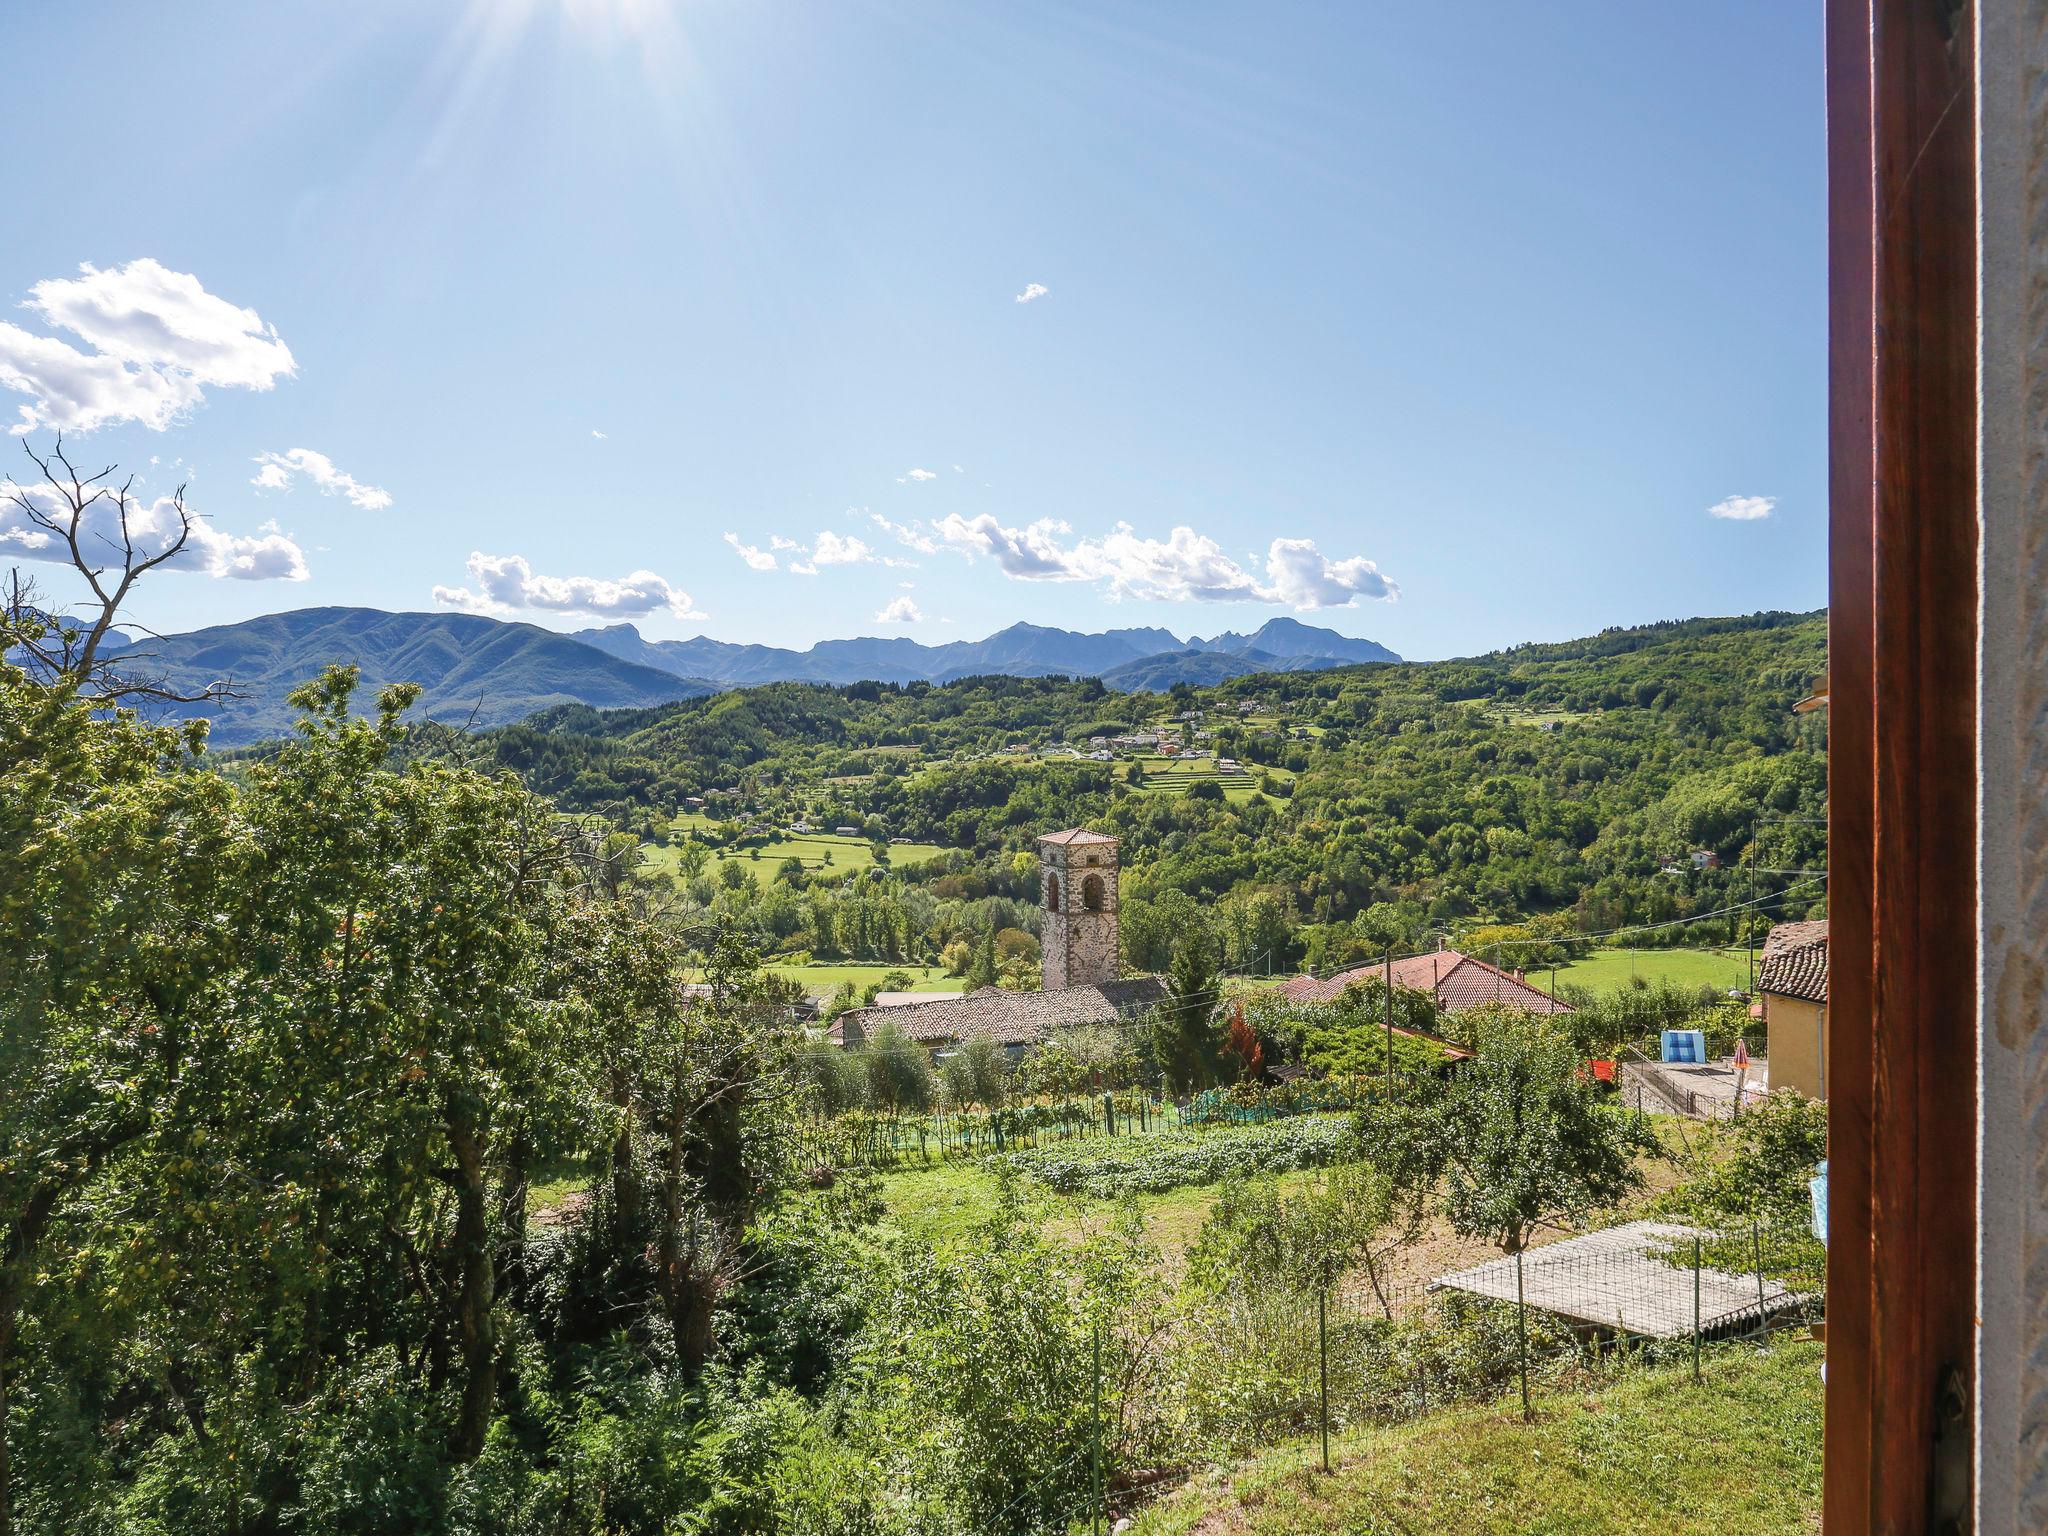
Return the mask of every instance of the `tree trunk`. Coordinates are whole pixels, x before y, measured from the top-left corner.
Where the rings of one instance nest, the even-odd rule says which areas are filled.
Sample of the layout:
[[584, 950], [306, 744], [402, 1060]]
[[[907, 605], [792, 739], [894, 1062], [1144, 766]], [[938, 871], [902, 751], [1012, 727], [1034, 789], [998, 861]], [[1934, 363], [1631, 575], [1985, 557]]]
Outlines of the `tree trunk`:
[[496, 1275], [496, 1292], [514, 1300], [525, 1289], [530, 1147], [522, 1130], [511, 1138], [509, 1155], [498, 1193], [497, 1205], [500, 1229], [504, 1235]]
[[13, 1528], [11, 1514], [11, 1469], [8, 1427], [10, 1407], [9, 1374], [15, 1325], [15, 1305], [11, 1294], [0, 1298], [0, 1536], [11, 1536]]
[[450, 1108], [448, 1134], [456, 1162], [457, 1209], [453, 1256], [457, 1281], [456, 1303], [461, 1384], [460, 1408], [450, 1444], [450, 1455], [456, 1463], [470, 1463], [480, 1454], [494, 1408], [497, 1366], [495, 1315], [495, 1268], [489, 1240], [487, 1189], [482, 1143], [467, 1109]]
[[617, 1236], [616, 1241], [622, 1245], [631, 1241], [638, 1228], [641, 1192], [640, 1183], [633, 1161], [632, 1102], [629, 1086], [622, 1081], [614, 1087], [614, 1102], [620, 1113], [619, 1131], [612, 1151], [612, 1199]]

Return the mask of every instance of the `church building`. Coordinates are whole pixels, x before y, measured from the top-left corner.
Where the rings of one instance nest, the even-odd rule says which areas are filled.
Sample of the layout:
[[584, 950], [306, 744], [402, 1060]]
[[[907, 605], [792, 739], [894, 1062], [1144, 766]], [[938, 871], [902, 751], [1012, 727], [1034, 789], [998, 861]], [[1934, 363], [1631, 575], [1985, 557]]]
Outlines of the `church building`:
[[846, 1046], [859, 1046], [885, 1020], [940, 1054], [973, 1037], [986, 1036], [1016, 1055], [1063, 1029], [1113, 1023], [1147, 1013], [1165, 998], [1165, 986], [1158, 976], [1122, 977], [1118, 915], [1118, 843], [1114, 837], [1077, 827], [1038, 838], [1043, 991], [1012, 992], [993, 987], [931, 1001], [852, 1010], [831, 1025], [827, 1038]]

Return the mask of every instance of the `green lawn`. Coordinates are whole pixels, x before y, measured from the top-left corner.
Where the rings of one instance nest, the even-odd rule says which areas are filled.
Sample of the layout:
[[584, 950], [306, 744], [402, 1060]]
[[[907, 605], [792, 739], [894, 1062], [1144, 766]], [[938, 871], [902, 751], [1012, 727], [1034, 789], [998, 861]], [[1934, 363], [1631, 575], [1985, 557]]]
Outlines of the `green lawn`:
[[962, 978], [948, 976], [941, 968], [933, 966], [874, 964], [807, 964], [769, 962], [763, 968], [778, 975], [794, 979], [811, 991], [835, 991], [842, 983], [851, 982], [858, 988], [879, 983], [892, 971], [902, 971], [913, 977], [913, 984], [906, 990], [939, 993], [959, 992], [965, 987]]
[[[1629, 985], [1633, 974], [1653, 984], [1662, 979], [1683, 986], [1711, 985], [1718, 990], [1747, 988], [1749, 980], [1747, 949], [1705, 950], [1670, 949], [1644, 950], [1605, 948], [1595, 950], [1587, 959], [1557, 968], [1557, 982], [1602, 989]], [[1533, 973], [1533, 979], [1548, 988], [1550, 973], [1547, 969]]]
[[1694, 1386], [1687, 1364], [1632, 1371], [1604, 1383], [1543, 1391], [1537, 1398], [1535, 1423], [1523, 1424], [1513, 1398], [1491, 1407], [1453, 1410], [1387, 1429], [1350, 1433], [1333, 1440], [1334, 1474], [1321, 1474], [1313, 1442], [1287, 1444], [1236, 1470], [1199, 1478], [1139, 1514], [1130, 1536], [1278, 1536], [1305, 1533], [1354, 1536], [1713, 1536], [1815, 1536], [1820, 1527], [1822, 1393], [1819, 1344], [1787, 1335], [1767, 1349], [1740, 1342], [1710, 1352], [1702, 1384]]
[[[887, 1173], [881, 1183], [888, 1219], [918, 1244], [944, 1250], [995, 1211], [996, 1177], [971, 1159], [955, 1158], [926, 1167]], [[1180, 1253], [1199, 1231], [1220, 1191], [1216, 1185], [1190, 1186], [1122, 1201], [1052, 1195], [1033, 1183], [1019, 1187], [1033, 1203], [1042, 1227], [1052, 1234], [1077, 1238], [1108, 1223], [1125, 1205], [1134, 1205], [1144, 1216], [1148, 1233], [1168, 1255]], [[1292, 1190], [1312, 1176], [1306, 1172], [1280, 1174], [1279, 1188]]]
[[[744, 864], [758, 885], [770, 882], [784, 861], [795, 856], [808, 872], [826, 871], [837, 874], [861, 874], [874, 865], [872, 847], [865, 838], [812, 833], [800, 836], [786, 836], [778, 842], [755, 841], [735, 848], [713, 850], [710, 866], [732, 860]], [[915, 843], [890, 846], [890, 863], [907, 866], [933, 859], [945, 851], [935, 845]], [[677, 847], [643, 846], [646, 862], [654, 868], [673, 869], [678, 867]], [[676, 819], [679, 832], [707, 825], [701, 817], [687, 816]]]

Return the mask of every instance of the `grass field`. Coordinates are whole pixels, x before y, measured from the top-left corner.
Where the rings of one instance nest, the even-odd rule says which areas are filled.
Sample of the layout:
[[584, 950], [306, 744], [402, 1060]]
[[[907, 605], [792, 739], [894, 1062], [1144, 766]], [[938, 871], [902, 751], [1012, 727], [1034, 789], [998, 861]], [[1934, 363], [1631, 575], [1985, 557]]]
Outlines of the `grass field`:
[[[1595, 950], [1587, 959], [1557, 968], [1557, 982], [1601, 989], [1631, 985], [1631, 976], [1639, 976], [1652, 985], [1662, 979], [1683, 986], [1711, 985], [1718, 990], [1747, 988], [1750, 979], [1747, 949], [1703, 950], [1672, 949], [1642, 950], [1604, 948]], [[1532, 977], [1547, 989], [1551, 973], [1543, 969]]]
[[[998, 1187], [995, 1175], [972, 1161], [958, 1159], [885, 1175], [881, 1186], [889, 1220], [920, 1245], [942, 1250], [994, 1213]], [[1144, 1217], [1149, 1237], [1168, 1255], [1178, 1255], [1196, 1235], [1218, 1195], [1218, 1187], [1209, 1184], [1134, 1196], [1126, 1201], [1034, 1194], [1041, 1225], [1052, 1234], [1077, 1239], [1109, 1222], [1119, 1210], [1133, 1205]], [[1279, 1175], [1279, 1187], [1287, 1191], [1312, 1177], [1299, 1172]]]
[[[746, 866], [758, 885], [772, 881], [778, 868], [789, 858], [799, 858], [807, 872], [828, 871], [837, 874], [861, 874], [874, 865], [872, 847], [865, 838], [812, 833], [800, 836], [786, 836], [780, 842], [753, 842], [741, 847], [713, 850], [710, 871], [716, 864], [734, 860]], [[903, 844], [889, 847], [890, 863], [900, 865], [918, 864], [939, 856], [944, 850], [933, 844]], [[662, 847], [646, 844], [643, 851], [649, 867], [673, 870], [679, 866], [677, 846]], [[675, 824], [680, 833], [709, 825], [701, 816], [680, 816]]]
[[962, 978], [949, 976], [939, 967], [929, 966], [874, 964], [800, 964], [768, 962], [763, 969], [799, 981], [807, 990], [830, 992], [849, 981], [858, 989], [881, 982], [892, 971], [901, 971], [913, 977], [913, 984], [906, 990], [937, 993], [957, 993], [965, 987]]
[[1821, 1481], [1821, 1345], [1783, 1335], [1769, 1348], [1732, 1343], [1709, 1354], [1702, 1384], [1694, 1386], [1687, 1364], [1631, 1371], [1609, 1381], [1547, 1390], [1536, 1399], [1535, 1422], [1525, 1425], [1513, 1403], [1448, 1411], [1388, 1429], [1350, 1433], [1332, 1440], [1334, 1473], [1322, 1475], [1309, 1442], [1283, 1446], [1241, 1468], [1201, 1478], [1138, 1514], [1131, 1536], [1280, 1536], [1284, 1533], [1358, 1533], [1363, 1536], [1661, 1536], [1813, 1536], [1818, 1531]]

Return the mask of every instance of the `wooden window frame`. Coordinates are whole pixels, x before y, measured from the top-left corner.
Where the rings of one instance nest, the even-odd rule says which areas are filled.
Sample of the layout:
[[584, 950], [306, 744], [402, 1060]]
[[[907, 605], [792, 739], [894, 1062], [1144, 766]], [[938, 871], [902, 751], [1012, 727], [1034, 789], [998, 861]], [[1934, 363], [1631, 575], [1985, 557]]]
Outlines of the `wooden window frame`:
[[1969, 1435], [1977, 1247], [1976, 886], [1977, 472], [1977, 209], [1974, 5], [1958, 0], [1830, 0], [1827, 12], [1830, 319], [1830, 1209], [1824, 1525], [1828, 1533], [1970, 1530]]

